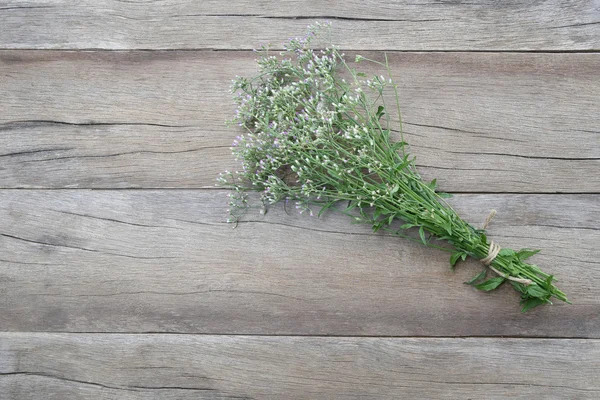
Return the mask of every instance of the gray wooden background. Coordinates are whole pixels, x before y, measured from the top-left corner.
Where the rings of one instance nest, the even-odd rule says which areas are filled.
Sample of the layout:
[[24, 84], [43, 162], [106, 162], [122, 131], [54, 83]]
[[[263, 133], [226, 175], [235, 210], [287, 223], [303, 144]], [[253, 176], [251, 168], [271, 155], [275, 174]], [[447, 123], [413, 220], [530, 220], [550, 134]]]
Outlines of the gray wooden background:
[[[600, 2], [592, 0], [554, 1], [371, 1], [0, 0], [0, 399], [506, 399], [600, 399], [600, 234]], [[492, 207], [499, 211], [488, 232], [504, 246], [542, 248], [534, 261], [556, 276], [574, 304], [539, 308], [522, 316], [515, 291], [507, 287], [488, 295], [462, 284], [481, 269], [474, 260], [461, 264], [455, 273], [449, 271], [447, 255], [349, 223], [343, 215], [327, 215], [320, 220], [274, 207], [265, 217], [253, 212], [235, 231], [226, 222], [227, 192], [213, 188], [218, 171], [236, 168], [228, 146], [239, 132], [223, 123], [234, 112], [228, 91], [231, 78], [255, 71], [253, 46], [301, 35], [308, 23], [333, 20], [333, 40], [347, 52], [379, 56], [386, 50], [400, 86], [407, 138], [425, 179], [438, 178], [441, 189], [456, 194], [452, 202], [467, 221], [480, 225]]]

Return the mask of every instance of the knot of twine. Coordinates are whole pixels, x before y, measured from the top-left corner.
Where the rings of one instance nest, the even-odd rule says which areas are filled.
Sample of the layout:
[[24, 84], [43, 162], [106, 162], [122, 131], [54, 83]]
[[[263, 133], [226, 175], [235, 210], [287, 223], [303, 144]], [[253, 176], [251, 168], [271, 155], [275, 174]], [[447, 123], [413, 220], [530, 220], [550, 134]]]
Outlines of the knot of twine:
[[[521, 283], [527, 286], [533, 283], [530, 279], [513, 277], [498, 270], [491, 265], [494, 260], [502, 249], [498, 244], [493, 241], [490, 241], [489, 246], [488, 253], [486, 257], [480, 260], [483, 264], [489, 268], [497, 274], [506, 279], [516, 282]], [[490, 213], [482, 225], [482, 229], [486, 229], [488, 225], [496, 214], [496, 210], [492, 209]]]

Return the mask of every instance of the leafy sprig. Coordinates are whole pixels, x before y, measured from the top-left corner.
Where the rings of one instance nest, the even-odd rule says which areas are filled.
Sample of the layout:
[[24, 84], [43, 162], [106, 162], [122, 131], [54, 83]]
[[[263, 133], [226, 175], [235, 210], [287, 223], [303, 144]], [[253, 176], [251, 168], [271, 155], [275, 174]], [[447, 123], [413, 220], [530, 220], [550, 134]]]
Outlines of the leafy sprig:
[[[481, 260], [489, 254], [491, 243], [482, 229], [477, 229], [462, 220], [445, 200], [448, 195], [437, 191], [436, 181], [424, 182], [417, 170], [403, 137], [398, 87], [392, 79], [388, 60], [379, 61], [357, 56], [354, 62], [369, 62], [385, 70], [388, 77], [381, 75], [370, 78], [353, 68], [334, 45], [318, 50], [311, 45], [324, 26], [317, 25], [310, 26], [306, 37], [291, 39], [285, 46], [285, 51], [276, 56], [266, 46], [258, 50], [260, 73], [251, 78], [237, 77], [233, 82], [237, 112], [233, 121], [246, 132], [234, 141], [233, 153], [242, 164], [241, 171], [222, 173], [218, 182], [233, 189], [230, 204], [231, 222], [237, 222], [248, 206], [247, 191], [260, 191], [263, 203], [294, 202], [299, 211], [314, 215], [313, 208], [320, 208], [318, 216], [335, 205], [344, 204], [336, 209], [346, 214], [355, 222], [369, 224], [375, 232], [383, 230], [419, 241], [428, 246], [450, 252], [451, 268], [469, 256]], [[487, 268], [466, 283], [482, 291], [491, 291], [508, 282], [520, 293], [523, 311], [550, 302], [552, 297], [568, 302], [566, 295], [553, 284], [555, 278], [525, 261], [539, 251], [502, 249], [491, 263], [490, 269], [496, 275], [486, 280]], [[391, 139], [392, 125], [384, 94], [389, 88], [394, 93], [400, 141]], [[433, 243], [434, 239], [448, 242], [452, 249]], [[417, 230], [418, 240], [407, 234], [407, 230]], [[398, 219], [404, 223], [397, 228]]]

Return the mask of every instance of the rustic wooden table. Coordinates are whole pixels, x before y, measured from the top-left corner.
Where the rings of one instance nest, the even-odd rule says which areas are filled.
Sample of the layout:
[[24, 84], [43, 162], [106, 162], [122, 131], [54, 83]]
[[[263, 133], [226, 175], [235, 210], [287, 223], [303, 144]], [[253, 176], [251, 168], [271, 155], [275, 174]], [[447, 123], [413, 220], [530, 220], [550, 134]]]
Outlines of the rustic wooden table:
[[[10, 399], [558, 399], [600, 399], [600, 257], [598, 217], [600, 213], [600, 6], [593, 0], [528, 2], [474, 1], [224, 1], [0, 0], [0, 353], [0, 399]], [[542, 307], [523, 315], [510, 287], [486, 295], [462, 284], [481, 269], [473, 260], [450, 272], [446, 254], [350, 224], [343, 215], [326, 215], [321, 219], [287, 213], [277, 205], [265, 217], [253, 212], [236, 230], [226, 223], [227, 193], [213, 187], [218, 171], [236, 168], [228, 147], [238, 132], [223, 123], [234, 112], [228, 91], [231, 78], [255, 71], [253, 47], [260, 43], [279, 43], [303, 33], [308, 22], [333, 20], [333, 40], [347, 52], [381, 57], [386, 50], [400, 86], [407, 138], [425, 179], [437, 178], [442, 190], [455, 193], [452, 203], [467, 220], [479, 226], [493, 207], [499, 212], [488, 231], [505, 246], [542, 248], [534, 261], [556, 276], [574, 304]]]

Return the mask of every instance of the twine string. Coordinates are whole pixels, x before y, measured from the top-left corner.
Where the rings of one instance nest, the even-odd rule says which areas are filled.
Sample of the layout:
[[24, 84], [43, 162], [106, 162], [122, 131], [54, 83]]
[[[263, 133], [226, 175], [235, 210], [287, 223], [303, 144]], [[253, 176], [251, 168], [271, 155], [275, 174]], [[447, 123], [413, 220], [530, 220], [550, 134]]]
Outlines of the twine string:
[[484, 258], [480, 260], [484, 265], [489, 266], [490, 266], [493, 261], [499, 253], [501, 249], [501, 247], [493, 241], [490, 241], [488, 252], [488, 255]]
[[[498, 270], [491, 265], [494, 260], [502, 249], [498, 244], [493, 241], [490, 241], [487, 256], [480, 260], [483, 264], [489, 268], [497, 274], [506, 279], [516, 282], [521, 283], [527, 286], [534, 282], [529, 279], [523, 278], [519, 278], [511, 276]], [[482, 225], [482, 229], [486, 229], [489, 224], [493, 218], [496, 214], [496, 210], [493, 209], [488, 216]]]

